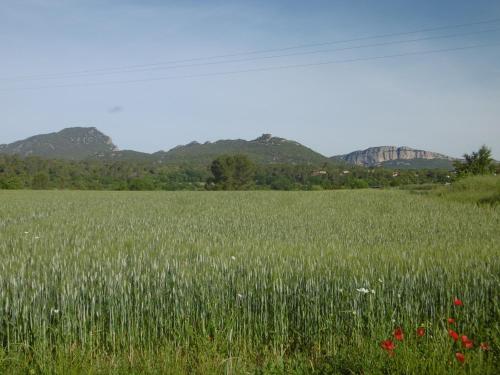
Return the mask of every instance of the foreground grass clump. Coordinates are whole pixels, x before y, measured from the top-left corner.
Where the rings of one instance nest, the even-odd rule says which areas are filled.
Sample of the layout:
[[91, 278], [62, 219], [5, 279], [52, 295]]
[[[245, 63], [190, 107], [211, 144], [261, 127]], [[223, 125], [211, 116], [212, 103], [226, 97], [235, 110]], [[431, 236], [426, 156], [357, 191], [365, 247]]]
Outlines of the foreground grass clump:
[[[280, 192], [141, 192], [20, 192], [0, 191], [0, 373], [226, 373], [457, 373], [495, 373], [498, 359], [500, 310], [498, 296], [500, 265], [500, 210], [423, 197], [398, 191]], [[467, 351], [464, 363], [457, 362], [446, 319], [453, 316], [460, 325], [454, 329], [469, 336], [477, 344]], [[406, 333], [408, 339], [389, 355], [379, 346], [397, 326]], [[489, 342], [490, 350], [482, 351], [478, 342]], [[464, 303], [459, 309], [451, 303], [457, 297]], [[415, 336], [419, 327], [425, 327], [425, 337]]]
[[500, 176], [471, 176], [459, 180], [450, 185], [442, 187], [431, 192], [435, 195], [448, 200], [465, 203], [476, 203], [482, 205], [489, 205], [494, 206], [500, 204]]

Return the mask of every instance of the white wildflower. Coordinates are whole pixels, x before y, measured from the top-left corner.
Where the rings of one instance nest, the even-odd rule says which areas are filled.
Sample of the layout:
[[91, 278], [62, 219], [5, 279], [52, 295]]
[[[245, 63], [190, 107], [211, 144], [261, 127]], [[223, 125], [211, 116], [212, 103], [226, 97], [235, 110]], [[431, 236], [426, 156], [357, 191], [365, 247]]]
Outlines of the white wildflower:
[[358, 291], [360, 293], [366, 294], [370, 292], [370, 290], [365, 288], [359, 288], [355, 290]]
[[231, 260], [235, 261], [236, 259], [236, 257], [235, 256], [231, 256]]

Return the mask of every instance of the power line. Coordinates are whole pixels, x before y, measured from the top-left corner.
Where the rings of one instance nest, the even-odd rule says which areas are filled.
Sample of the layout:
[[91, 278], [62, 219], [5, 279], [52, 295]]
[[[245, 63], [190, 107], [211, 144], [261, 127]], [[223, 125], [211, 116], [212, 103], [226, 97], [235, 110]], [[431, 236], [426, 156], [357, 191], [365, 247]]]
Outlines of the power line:
[[338, 64], [343, 64], [367, 61], [374, 60], [378, 60], [410, 56], [436, 54], [455, 51], [468, 50], [478, 48], [496, 46], [500, 45], [500, 43], [490, 43], [486, 44], [482, 44], [448, 48], [401, 53], [388, 55], [382, 55], [362, 58], [358, 58], [324, 61], [315, 63], [295, 64], [239, 70], [208, 73], [159, 77], [130, 80], [124, 80], [70, 84], [52, 85], [43, 86], [5, 89], [0, 89], [0, 91], [25, 90], [35, 90], [51, 88], [60, 88], [81, 87], [100, 86], [122, 84], [150, 82], [164, 80], [179, 79], [194, 78], [218, 76], [233, 75], [245, 73], [271, 71], [329, 65]]
[[93, 76], [101, 76], [128, 73], [136, 73], [184, 68], [190, 67], [209, 66], [224, 64], [243, 62], [271, 59], [286, 57], [316, 54], [330, 52], [334, 52], [352, 50], [367, 48], [418, 42], [422, 41], [442, 39], [453, 38], [495, 32], [500, 30], [499, 28], [478, 31], [441, 35], [402, 40], [375, 43], [344, 47], [332, 49], [324, 49], [309, 51], [304, 51], [272, 55], [228, 60], [175, 65], [150, 67], [149, 68], [118, 70], [105, 72], [85, 73], [70, 75], [68, 74], [63, 77], [56, 76], [43, 78], [7, 79], [2, 80], [9, 82], [40, 80], [53, 80], [65, 78], [77, 78]]
[[359, 37], [341, 40], [303, 44], [279, 48], [265, 49], [243, 52], [215, 55], [204, 57], [200, 57], [167, 61], [145, 64], [130, 65], [119, 67], [114, 67], [95, 69], [89, 69], [64, 73], [40, 74], [36, 75], [12, 77], [8, 78], [0, 78], [0, 80], [25, 79], [58, 77], [65, 78], [65, 76], [79, 74], [106, 72], [118, 70], [140, 68], [186, 63], [205, 60], [219, 59], [275, 52], [280, 52], [289, 50], [307, 48], [338, 44], [349, 43], [359, 41], [384, 38], [436, 31], [448, 29], [496, 23], [500, 21], [500, 17], [492, 19], [474, 22], [434, 27], [402, 32], [380, 34], [371, 36]]

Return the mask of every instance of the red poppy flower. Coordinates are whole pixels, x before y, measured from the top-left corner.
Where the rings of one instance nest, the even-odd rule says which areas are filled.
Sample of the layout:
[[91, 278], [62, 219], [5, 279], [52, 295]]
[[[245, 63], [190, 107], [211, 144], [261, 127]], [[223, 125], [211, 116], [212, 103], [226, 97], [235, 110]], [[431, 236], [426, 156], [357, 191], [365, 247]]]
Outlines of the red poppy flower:
[[480, 349], [484, 351], [488, 351], [490, 348], [488, 343], [484, 342], [480, 343]]
[[403, 341], [404, 340], [404, 336], [403, 332], [401, 328], [396, 328], [393, 334], [394, 338], [399, 341]]
[[457, 360], [461, 363], [464, 363], [465, 361], [465, 357], [463, 353], [457, 352], [455, 355]]
[[389, 339], [387, 340], [382, 341], [380, 345], [381, 345], [382, 349], [386, 350], [387, 352], [390, 356], [394, 355], [395, 344], [392, 342], [393, 341]]
[[454, 305], [457, 306], [463, 306], [463, 302], [459, 299], [455, 297], [454, 301]]
[[447, 319], [448, 324], [455, 324], [456, 321], [454, 320], [456, 319], [450, 318]]
[[462, 335], [461, 338], [462, 343], [465, 348], [469, 349], [473, 348], [473, 341], [469, 339], [466, 335]]
[[458, 333], [450, 329], [448, 330], [449, 336], [451, 336], [455, 342], [456, 341], [457, 341], [459, 337]]
[[423, 337], [425, 334], [425, 328], [423, 327], [418, 327], [416, 333], [417, 331], [417, 335], [420, 337]]

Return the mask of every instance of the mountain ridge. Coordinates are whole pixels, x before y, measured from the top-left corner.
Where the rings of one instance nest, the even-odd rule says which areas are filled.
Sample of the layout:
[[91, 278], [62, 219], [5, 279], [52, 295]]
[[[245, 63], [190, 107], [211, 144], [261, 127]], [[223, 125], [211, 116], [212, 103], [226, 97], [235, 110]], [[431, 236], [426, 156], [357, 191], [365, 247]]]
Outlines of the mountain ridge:
[[222, 154], [244, 153], [256, 162], [268, 164], [320, 164], [330, 162], [338, 162], [369, 167], [378, 166], [386, 166], [392, 168], [409, 168], [416, 167], [449, 168], [455, 159], [439, 153], [415, 149], [405, 146], [382, 146], [372, 147], [337, 156], [327, 157], [296, 141], [274, 136], [270, 134], [264, 134], [252, 140], [234, 139], [223, 139], [212, 142], [207, 141], [202, 143], [195, 141], [166, 150], [148, 153], [131, 150], [121, 150], [112, 142], [111, 138], [94, 127], [72, 127], [65, 128], [58, 132], [36, 135], [8, 144], [0, 145], [0, 153], [15, 154], [22, 156], [38, 156], [46, 158], [57, 158], [73, 160], [92, 159], [97, 160], [138, 161], [151, 161], [168, 164], [203, 164], [207, 165], [216, 157]]

